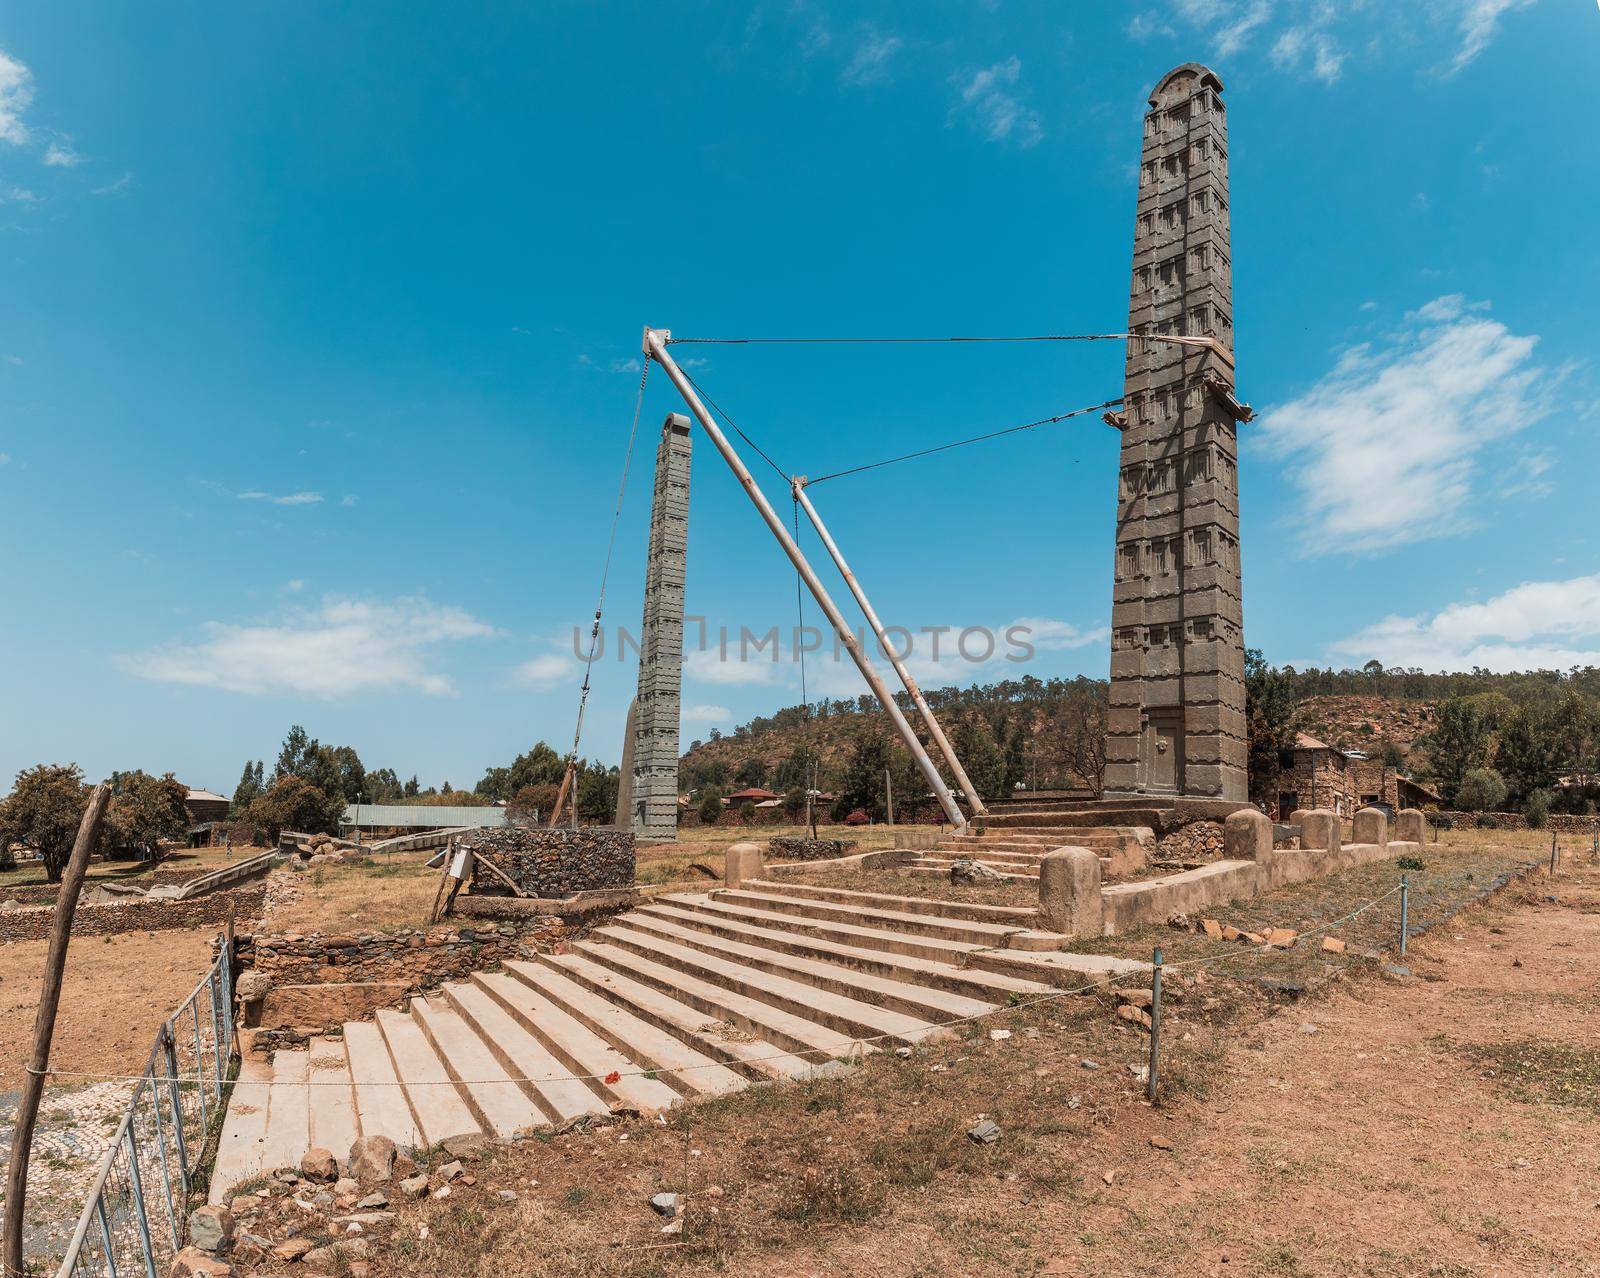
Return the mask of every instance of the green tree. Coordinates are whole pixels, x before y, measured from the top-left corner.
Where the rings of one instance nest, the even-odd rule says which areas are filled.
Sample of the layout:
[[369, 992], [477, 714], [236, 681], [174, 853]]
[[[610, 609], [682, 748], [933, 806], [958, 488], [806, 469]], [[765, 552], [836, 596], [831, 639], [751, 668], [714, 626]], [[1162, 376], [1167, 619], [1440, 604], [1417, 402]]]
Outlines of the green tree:
[[508, 800], [519, 791], [528, 787], [560, 783], [565, 773], [565, 759], [546, 743], [540, 740], [528, 751], [519, 755], [510, 765], [489, 768], [475, 787], [476, 793], [493, 802]]
[[36, 850], [43, 859], [48, 881], [60, 882], [90, 791], [76, 763], [64, 765], [38, 765], [18, 773], [11, 793], [0, 805], [0, 845], [20, 842]]
[[144, 859], [155, 860], [161, 841], [179, 840], [184, 837], [189, 827], [189, 816], [186, 804], [188, 789], [169, 772], [159, 779], [138, 770], [118, 775], [107, 813], [108, 836], [116, 847], [139, 847]]
[[577, 812], [580, 823], [608, 824], [614, 820], [620, 777], [620, 769], [597, 762], [586, 762], [577, 773]]
[[365, 802], [377, 804], [396, 802], [402, 795], [402, 786], [393, 768], [382, 768], [368, 771], [365, 778]]
[[1462, 810], [1478, 812], [1499, 810], [1506, 797], [1508, 785], [1497, 771], [1485, 767], [1470, 769], [1461, 779], [1455, 793], [1455, 802]]
[[739, 766], [734, 778], [736, 784], [742, 788], [764, 787], [767, 781], [768, 769], [764, 761], [759, 756], [752, 756], [745, 759]]
[[1548, 820], [1554, 796], [1550, 790], [1540, 789], [1529, 794], [1523, 804], [1523, 812], [1529, 828], [1537, 830], [1543, 828]]
[[264, 791], [264, 765], [262, 761], [251, 762], [247, 760], [231, 802], [230, 815], [237, 817], [243, 816], [248, 809], [251, 802]]
[[718, 823], [724, 813], [723, 796], [716, 788], [712, 787], [704, 790], [700, 800], [698, 810], [700, 819], [704, 824], [711, 825]]
[[988, 726], [979, 715], [963, 715], [957, 722], [951, 735], [951, 742], [969, 778], [981, 796], [986, 799], [996, 798], [1005, 791], [1006, 760]]
[[421, 793], [421, 789], [417, 778], [414, 774], [404, 785], [402, 789], [402, 797], [408, 799], [417, 797]]
[[1250, 797], [1270, 807], [1276, 798], [1279, 778], [1287, 760], [1291, 758], [1296, 734], [1295, 723], [1296, 700], [1291, 679], [1285, 672], [1269, 665], [1260, 649], [1250, 648], [1245, 653], [1246, 716], [1248, 735], [1248, 784]]
[[1561, 743], [1555, 732], [1552, 718], [1533, 706], [1523, 706], [1511, 715], [1501, 728], [1494, 752], [1494, 767], [1507, 781], [1511, 803], [1521, 806], [1533, 792], [1553, 788], [1559, 776]]
[[1458, 793], [1468, 773], [1484, 768], [1489, 758], [1491, 745], [1491, 731], [1485, 710], [1472, 699], [1463, 697], [1450, 697], [1440, 702], [1436, 712], [1434, 727], [1422, 740], [1432, 774], [1437, 781], [1447, 806], [1463, 806]]
[[346, 805], [342, 794], [330, 794], [301, 777], [290, 774], [277, 778], [251, 805], [248, 818], [265, 832], [273, 842], [282, 830], [311, 833], [336, 833], [339, 819]]

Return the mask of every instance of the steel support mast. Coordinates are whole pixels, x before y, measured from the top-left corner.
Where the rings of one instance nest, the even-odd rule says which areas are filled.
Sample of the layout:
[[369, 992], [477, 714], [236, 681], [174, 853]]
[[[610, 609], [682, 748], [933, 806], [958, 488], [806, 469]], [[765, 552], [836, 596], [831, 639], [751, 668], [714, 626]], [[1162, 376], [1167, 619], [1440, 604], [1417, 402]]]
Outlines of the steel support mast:
[[798, 573], [866, 682], [883, 707], [953, 826], [964, 827], [968, 821], [888, 688], [796, 542], [780, 520], [746, 466], [667, 351], [671, 330], [644, 328], [643, 353], [658, 362], [733, 473]]
[[792, 495], [804, 510], [878, 640], [881, 649], [903, 684], [935, 744], [951, 770], [970, 805], [973, 817], [986, 815], [986, 807], [958, 758], [954, 749], [930, 708], [921, 689], [899, 655], [889, 641], [884, 627], [860, 584], [806, 493], [807, 480], [802, 475], [791, 479]]

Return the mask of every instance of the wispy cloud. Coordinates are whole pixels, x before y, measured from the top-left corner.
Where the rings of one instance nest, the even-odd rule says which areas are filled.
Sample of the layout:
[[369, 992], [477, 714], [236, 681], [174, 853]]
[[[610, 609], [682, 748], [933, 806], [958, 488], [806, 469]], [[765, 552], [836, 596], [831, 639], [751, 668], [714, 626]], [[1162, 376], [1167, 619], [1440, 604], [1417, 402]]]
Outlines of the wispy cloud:
[[519, 664], [513, 672], [512, 681], [518, 686], [537, 691], [546, 691], [561, 687], [574, 685], [581, 667], [575, 659], [563, 653], [549, 653], [536, 656]]
[[444, 696], [454, 691], [450, 678], [430, 667], [429, 655], [444, 644], [493, 636], [496, 630], [460, 608], [434, 604], [424, 598], [401, 598], [387, 604], [331, 597], [318, 608], [294, 611], [276, 623], [252, 625], [212, 622], [204, 627], [205, 638], [197, 644], [174, 644], [115, 658], [117, 667], [138, 678], [256, 695], [289, 694], [330, 699], [370, 691], [405, 690]]
[[1534, 0], [1464, 0], [1459, 26], [1461, 42], [1445, 74], [1453, 75], [1461, 71], [1479, 56], [1498, 34], [1501, 18], [1509, 12], [1531, 6]]
[[902, 39], [896, 35], [879, 33], [876, 29], [868, 27], [857, 44], [849, 60], [840, 73], [841, 81], [851, 85], [865, 85], [882, 82], [888, 78], [890, 64], [898, 50], [904, 45]]
[[1375, 344], [1362, 344], [1344, 353], [1325, 377], [1302, 396], [1264, 413], [1259, 435], [1268, 454], [1283, 460], [1300, 497], [1299, 539], [1304, 554], [1370, 552], [1459, 532], [1472, 525], [1471, 510], [1482, 453], [1547, 415], [1555, 376], [1532, 361], [1537, 337], [1517, 335], [1486, 314], [1487, 304], [1468, 304], [1460, 294], [1436, 299], [1407, 317], [1406, 327]]
[[0, 357], [4, 362], [13, 366], [21, 366], [25, 363], [22, 357], [8, 353]]
[[1600, 574], [1564, 580], [1525, 582], [1481, 603], [1454, 603], [1431, 615], [1391, 616], [1331, 645], [1330, 653], [1355, 665], [1375, 658], [1386, 665], [1435, 671], [1556, 669], [1600, 665]]
[[1038, 114], [1021, 100], [1017, 91], [1020, 85], [1021, 61], [1014, 56], [965, 76], [951, 78], [958, 90], [959, 101], [951, 116], [966, 115], [988, 141], [1013, 143], [1022, 148], [1032, 147], [1042, 140], [1044, 133]]
[[42, 161], [46, 166], [71, 168], [80, 165], [85, 158], [64, 141], [52, 141], [46, 148]]
[[93, 189], [91, 193], [97, 196], [105, 196], [124, 193], [130, 186], [134, 175], [130, 173], [124, 173], [123, 175], [110, 183]]
[[344, 494], [340, 500], [341, 507], [350, 508], [356, 506], [359, 501], [359, 496], [352, 494]]
[[0, 141], [19, 146], [29, 140], [30, 132], [23, 119], [24, 113], [32, 102], [34, 90], [32, 72], [23, 64], [0, 49]]
[[8, 453], [0, 452], [0, 466], [9, 465], [12, 459]]
[[1248, 44], [1257, 29], [1265, 23], [1272, 14], [1272, 0], [1251, 0], [1253, 1], [1220, 27], [1215, 35], [1217, 53], [1224, 57], [1232, 57]]
[[253, 490], [236, 493], [237, 499], [249, 501], [259, 501], [282, 506], [302, 506], [322, 503], [325, 499], [321, 493], [312, 491], [303, 491], [285, 494], [272, 494], [264, 491]]
[[719, 723], [731, 721], [733, 716], [731, 710], [724, 706], [712, 704], [693, 704], [682, 708], [681, 719], [685, 722], [696, 722]]
[[1128, 23], [1125, 29], [1128, 36], [1133, 40], [1142, 42], [1159, 35], [1170, 36], [1174, 34], [1172, 28], [1164, 22], [1157, 12], [1148, 10], [1136, 14]]

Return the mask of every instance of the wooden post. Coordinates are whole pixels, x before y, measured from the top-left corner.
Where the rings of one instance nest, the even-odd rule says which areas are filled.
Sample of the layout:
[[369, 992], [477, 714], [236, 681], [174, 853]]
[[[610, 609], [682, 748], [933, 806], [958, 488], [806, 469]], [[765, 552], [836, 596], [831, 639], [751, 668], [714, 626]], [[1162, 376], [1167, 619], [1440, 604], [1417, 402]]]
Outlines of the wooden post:
[[885, 771], [886, 815], [886, 823], [892, 827], [895, 823], [891, 770], [886, 766]]
[[17, 1108], [7, 1173], [3, 1243], [0, 1247], [0, 1272], [11, 1278], [23, 1276], [23, 1229], [30, 1148], [45, 1082], [56, 1014], [60, 999], [67, 948], [77, 904], [89, 858], [111, 793], [107, 784], [101, 783], [94, 789], [85, 808], [60, 887], [49, 942], [35, 1024], [32, 1050]]
[[[572, 757], [567, 764], [550, 817], [547, 828], [556, 828], [559, 824], [562, 812], [570, 792], [575, 790], [574, 777], [576, 766], [576, 756]], [[574, 824], [575, 826], [575, 793], [574, 797]]]

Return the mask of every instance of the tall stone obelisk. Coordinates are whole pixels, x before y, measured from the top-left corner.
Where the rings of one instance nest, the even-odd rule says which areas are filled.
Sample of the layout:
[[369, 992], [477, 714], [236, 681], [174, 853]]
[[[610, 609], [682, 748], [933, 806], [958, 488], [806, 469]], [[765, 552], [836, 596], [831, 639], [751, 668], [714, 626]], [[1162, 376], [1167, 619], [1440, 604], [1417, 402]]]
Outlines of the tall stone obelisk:
[[1153, 91], [1144, 121], [1128, 332], [1211, 338], [1211, 346], [1130, 339], [1125, 372], [1112, 621], [1111, 683], [1105, 788], [1109, 795], [1167, 794], [1244, 801], [1247, 797], [1247, 761], [1239, 543], [1236, 423], [1249, 415], [1235, 400], [1226, 121], [1220, 78], [1203, 66], [1189, 62], [1167, 73]]
[[629, 823], [637, 839], [645, 841], [672, 841], [677, 835], [680, 709], [691, 451], [690, 420], [674, 412], [664, 421], [657, 453], [649, 541], [637, 695], [628, 717], [628, 741], [624, 749], [624, 768], [619, 805], [618, 824]]

